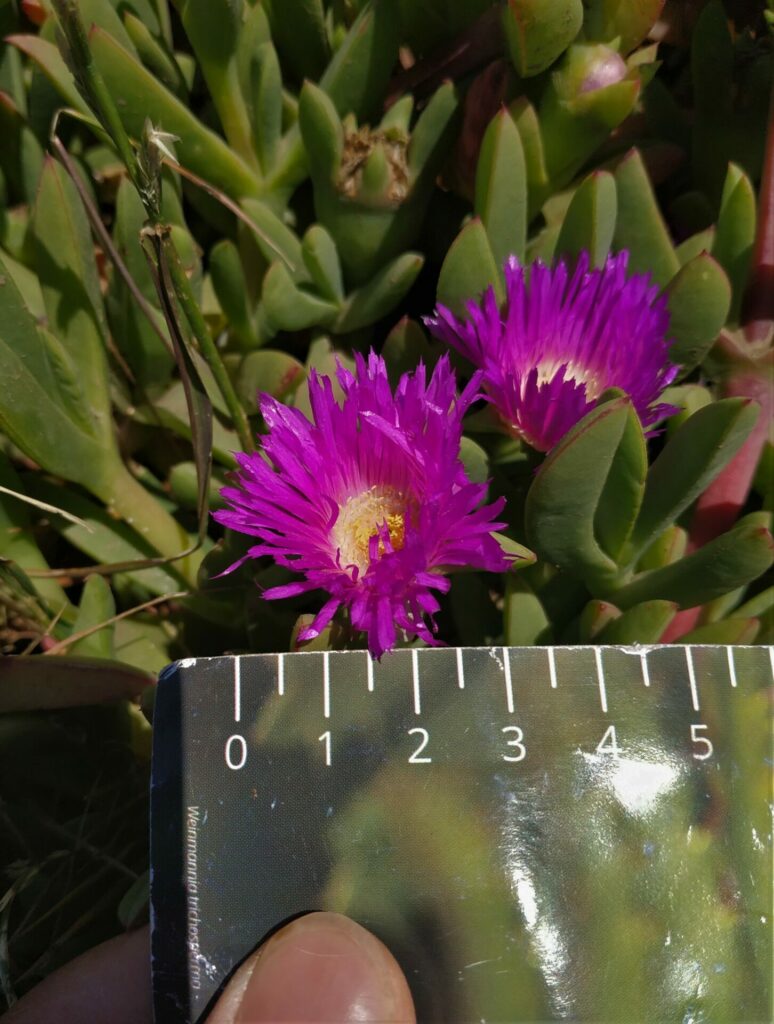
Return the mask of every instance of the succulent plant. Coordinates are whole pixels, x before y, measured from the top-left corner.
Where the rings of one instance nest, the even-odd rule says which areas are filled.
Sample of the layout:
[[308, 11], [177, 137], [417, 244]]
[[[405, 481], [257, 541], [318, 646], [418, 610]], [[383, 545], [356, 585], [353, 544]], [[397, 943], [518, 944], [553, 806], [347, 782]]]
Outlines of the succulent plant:
[[[652, 643], [666, 641], [772, 643], [774, 595], [764, 576], [772, 561], [772, 239], [771, 12], [648, 0], [427, 0], [9, 0], [0, 7], [0, 622], [3, 650], [17, 655], [28, 697], [3, 720], [9, 754], [0, 753], [2, 866], [10, 895], [0, 903], [0, 933], [10, 921], [8, 953], [0, 954], [0, 986], [8, 1002], [63, 958], [142, 909], [145, 848], [115, 817], [119, 805], [142, 838], [149, 727], [134, 698], [175, 656], [297, 649], [310, 639], [318, 647], [418, 644]], [[311, 449], [324, 434], [328, 444], [300, 505], [313, 517], [281, 552], [264, 495], [235, 512], [256, 479], [280, 495], [299, 435]], [[56, 836], [80, 837], [105, 854], [106, 899], [94, 900], [93, 864], [75, 840], [60, 861]], [[609, 271], [622, 301], [591, 331], [590, 294]], [[52, 942], [40, 906], [71, 883]], [[96, 773], [112, 780], [87, 808], [79, 786]], [[420, 515], [418, 494], [445, 515], [446, 534]], [[346, 456], [356, 468], [342, 485], [328, 461]], [[301, 506], [275, 497], [270, 514], [282, 518]], [[55, 788], [61, 814], [49, 821], [46, 786]], [[18, 767], [30, 760], [42, 766], [29, 780]], [[437, 452], [428, 434], [448, 423]], [[329, 593], [305, 586], [324, 573]], [[380, 477], [368, 458], [385, 448]], [[526, 409], [529, 374], [537, 399]]]

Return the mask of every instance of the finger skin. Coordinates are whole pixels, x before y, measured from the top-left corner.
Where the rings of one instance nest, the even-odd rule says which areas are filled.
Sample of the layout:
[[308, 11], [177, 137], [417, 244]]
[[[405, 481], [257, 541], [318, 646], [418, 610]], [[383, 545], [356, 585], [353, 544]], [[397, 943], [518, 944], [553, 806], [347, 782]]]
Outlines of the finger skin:
[[[244, 962], [231, 979], [208, 1020], [208, 1024], [330, 1024], [416, 1024], [412, 998], [403, 973], [390, 952], [377, 938], [345, 916], [315, 912], [286, 925]], [[11, 1024], [152, 1024], [149, 941], [149, 930], [145, 928], [105, 942], [54, 973], [18, 1002], [3, 1020]]]
[[121, 935], [102, 944], [79, 957], [48, 977], [19, 1001], [3, 1019], [3, 1024], [87, 1024], [152, 1024], [149, 931], [147, 927], [131, 933]]
[[377, 938], [353, 921], [338, 914], [314, 913], [298, 919], [283, 928], [243, 963], [231, 980], [207, 1024], [312, 1024], [417, 1024], [413, 1004], [405, 977], [393, 956]]

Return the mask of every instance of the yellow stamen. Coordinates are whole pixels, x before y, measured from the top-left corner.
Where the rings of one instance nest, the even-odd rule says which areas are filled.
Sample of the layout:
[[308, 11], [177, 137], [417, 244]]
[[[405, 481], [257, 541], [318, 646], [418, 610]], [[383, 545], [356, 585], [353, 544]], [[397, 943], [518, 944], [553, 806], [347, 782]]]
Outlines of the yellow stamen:
[[[404, 493], [392, 487], [374, 486], [349, 498], [340, 506], [339, 515], [332, 532], [333, 543], [339, 549], [341, 566], [354, 565], [364, 574], [370, 562], [369, 550], [371, 538], [378, 534], [380, 527], [386, 524], [390, 543], [394, 550], [399, 550], [404, 546], [407, 509], [407, 498]], [[384, 553], [385, 545], [380, 540], [378, 553], [380, 557]]]

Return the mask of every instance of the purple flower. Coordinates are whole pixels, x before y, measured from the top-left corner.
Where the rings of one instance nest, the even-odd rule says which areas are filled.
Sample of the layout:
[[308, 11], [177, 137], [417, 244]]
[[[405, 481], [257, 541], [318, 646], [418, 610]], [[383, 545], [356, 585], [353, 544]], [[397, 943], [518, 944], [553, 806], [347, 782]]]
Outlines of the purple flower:
[[447, 592], [450, 584], [443, 573], [460, 566], [498, 572], [507, 569], [510, 562], [491, 533], [505, 525], [492, 520], [502, 511], [504, 499], [481, 507], [487, 487], [470, 481], [459, 458], [463, 415], [479, 395], [480, 374], [475, 375], [459, 399], [448, 357], [441, 358], [428, 382], [424, 365], [401, 378], [393, 395], [383, 360], [372, 352], [367, 361], [357, 354], [355, 375], [340, 366], [336, 375], [344, 396], [341, 404], [335, 399], [331, 379], [312, 373], [308, 386], [313, 420], [265, 395], [259, 406], [269, 430], [261, 453], [239, 454], [234, 486], [220, 491], [231, 508], [213, 514], [221, 524], [260, 539], [232, 569], [251, 557], [272, 556], [279, 564], [304, 574], [305, 579], [266, 590], [266, 599], [289, 597], [320, 588], [330, 595], [312, 624], [298, 635], [302, 641], [316, 637], [342, 605], [348, 608], [352, 626], [367, 633], [369, 649], [376, 658], [396, 644], [396, 628], [435, 645], [433, 614], [440, 608], [434, 592]]
[[669, 318], [665, 299], [647, 275], [627, 276], [628, 252], [609, 257], [602, 269], [589, 269], [589, 255], [582, 253], [572, 274], [563, 260], [551, 268], [538, 261], [526, 269], [512, 256], [505, 265], [507, 300], [500, 309], [491, 287], [479, 302], [467, 302], [468, 319], [459, 320], [443, 305], [426, 322], [434, 334], [464, 355], [483, 372], [482, 389], [512, 432], [540, 451], [550, 450], [593, 406], [605, 389], [617, 387], [629, 394], [645, 429], [674, 410], [671, 406], [655, 404], [662, 391], [673, 381], [679, 368], [669, 363], [667, 333]]

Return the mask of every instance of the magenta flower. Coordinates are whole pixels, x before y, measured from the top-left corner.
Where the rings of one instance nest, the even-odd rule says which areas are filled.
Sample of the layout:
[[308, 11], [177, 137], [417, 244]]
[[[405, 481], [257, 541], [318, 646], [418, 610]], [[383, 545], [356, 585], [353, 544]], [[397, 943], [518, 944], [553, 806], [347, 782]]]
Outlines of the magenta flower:
[[609, 257], [602, 269], [589, 269], [588, 255], [582, 253], [572, 274], [563, 260], [551, 268], [538, 261], [526, 269], [512, 256], [504, 266], [507, 298], [501, 309], [490, 287], [480, 302], [467, 302], [468, 319], [460, 320], [442, 305], [426, 323], [435, 335], [459, 351], [483, 372], [482, 389], [510, 430], [540, 452], [550, 450], [593, 406], [605, 389], [617, 387], [629, 394], [645, 429], [674, 410], [671, 406], [655, 404], [662, 391], [673, 381], [679, 369], [668, 361], [669, 343], [666, 338], [669, 320], [665, 299], [647, 275], [627, 275], [628, 252]]
[[319, 588], [330, 595], [312, 624], [298, 636], [302, 641], [316, 637], [342, 605], [348, 608], [352, 626], [367, 633], [369, 649], [376, 658], [395, 645], [397, 629], [435, 645], [433, 614], [440, 608], [434, 592], [446, 592], [450, 585], [443, 573], [460, 566], [500, 572], [510, 564], [492, 533], [504, 525], [493, 521], [503, 508], [503, 500], [481, 507], [487, 485], [471, 483], [460, 460], [462, 416], [479, 395], [480, 374], [476, 374], [459, 398], [447, 356], [438, 363], [428, 383], [424, 365], [401, 378], [393, 395], [383, 360], [372, 352], [367, 361], [357, 354], [355, 375], [339, 366], [337, 378], [345, 397], [340, 405], [334, 397], [331, 380], [312, 373], [308, 387], [314, 421], [264, 395], [260, 407], [269, 430], [261, 453], [239, 454], [234, 486], [220, 491], [231, 508], [213, 513], [221, 524], [260, 539], [232, 569], [250, 557], [272, 556], [279, 564], [304, 574], [305, 579], [266, 590], [266, 599], [288, 597]]

